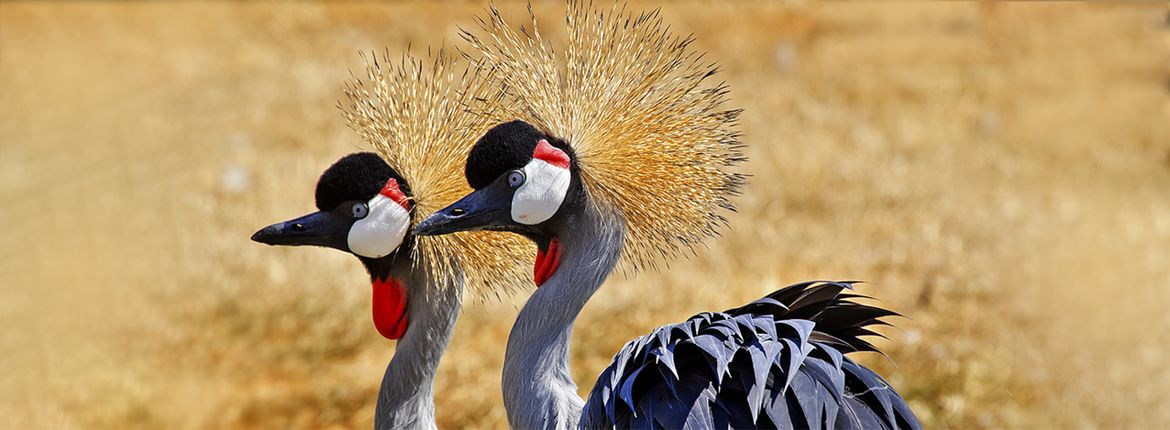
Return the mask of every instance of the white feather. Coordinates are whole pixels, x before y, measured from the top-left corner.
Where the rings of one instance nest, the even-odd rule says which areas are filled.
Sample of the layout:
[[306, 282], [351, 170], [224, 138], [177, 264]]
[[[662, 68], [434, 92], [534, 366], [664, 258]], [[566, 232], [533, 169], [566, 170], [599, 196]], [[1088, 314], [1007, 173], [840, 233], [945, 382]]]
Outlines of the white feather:
[[567, 193], [570, 183], [570, 173], [569, 169], [556, 166], [539, 159], [533, 159], [523, 168], [527, 179], [514, 193], [511, 210], [512, 221], [528, 225], [534, 225], [545, 221], [552, 217], [560, 207]]
[[368, 204], [369, 212], [367, 216], [355, 222], [348, 233], [347, 240], [350, 250], [355, 254], [371, 258], [379, 258], [388, 255], [402, 243], [409, 224], [409, 214], [402, 206], [379, 193]]

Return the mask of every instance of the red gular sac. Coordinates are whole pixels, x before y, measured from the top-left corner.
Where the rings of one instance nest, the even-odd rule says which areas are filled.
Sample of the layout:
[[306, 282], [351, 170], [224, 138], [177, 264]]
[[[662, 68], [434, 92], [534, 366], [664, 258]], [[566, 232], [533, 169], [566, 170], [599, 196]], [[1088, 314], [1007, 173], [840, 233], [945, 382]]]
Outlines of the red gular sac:
[[396, 179], [390, 178], [386, 183], [379, 193], [395, 202], [408, 211], [410, 210], [408, 198], [400, 188]]
[[373, 321], [378, 332], [387, 339], [396, 340], [402, 337], [408, 325], [407, 309], [407, 295], [405, 285], [401, 280], [391, 277], [387, 279], [374, 278], [372, 282], [373, 291], [372, 304]]
[[563, 248], [559, 245], [559, 241], [555, 238], [550, 240], [547, 250], [543, 250], [538, 249], [534, 269], [534, 278], [535, 284], [539, 287], [555, 274], [560, 262], [563, 251]]

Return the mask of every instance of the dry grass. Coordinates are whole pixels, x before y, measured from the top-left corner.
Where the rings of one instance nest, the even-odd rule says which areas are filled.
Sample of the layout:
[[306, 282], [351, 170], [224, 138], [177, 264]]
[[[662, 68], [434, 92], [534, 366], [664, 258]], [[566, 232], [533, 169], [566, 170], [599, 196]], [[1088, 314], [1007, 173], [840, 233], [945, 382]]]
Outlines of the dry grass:
[[[1170, 171], [1170, 34], [1164, 5], [1139, 4], [683, 3], [665, 5], [664, 18], [721, 62], [743, 116], [752, 179], [728, 233], [685, 265], [607, 284], [586, 310], [575, 335], [575, 370], [585, 387], [626, 338], [697, 312], [739, 305], [789, 282], [812, 278], [860, 278], [875, 282], [863, 290], [909, 316], [884, 346], [897, 366], [877, 356], [863, 357], [900, 388], [929, 427], [1166, 427], [1170, 421]], [[394, 345], [378, 337], [368, 321], [368, 287], [356, 260], [327, 250], [266, 248], [246, 240], [254, 228], [310, 210], [315, 176], [334, 159], [359, 147], [334, 108], [347, 69], [361, 67], [355, 51], [455, 43], [457, 26], [469, 27], [481, 4], [27, 4], [0, 4], [0, 280], [0, 428], [289, 428], [370, 427], [375, 387]], [[439, 414], [443, 427], [503, 427], [498, 384], [503, 340], [523, 296], [504, 303], [470, 303], [439, 377]], [[559, 22], [560, 7], [543, 4], [537, 10], [545, 22]], [[512, 21], [521, 21], [523, 5], [503, 4]]]

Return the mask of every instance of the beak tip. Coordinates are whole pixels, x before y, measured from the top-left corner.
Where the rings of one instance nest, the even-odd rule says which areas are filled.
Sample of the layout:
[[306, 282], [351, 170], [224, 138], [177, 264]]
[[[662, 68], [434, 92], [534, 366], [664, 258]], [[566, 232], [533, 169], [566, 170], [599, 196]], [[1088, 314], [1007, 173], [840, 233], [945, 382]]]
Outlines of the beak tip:
[[448, 234], [463, 230], [452, 223], [461, 217], [448, 215], [445, 210], [435, 213], [420, 222], [416, 227], [414, 231], [417, 236], [434, 236]]
[[266, 227], [258, 231], [253, 234], [250, 239], [255, 242], [265, 244], [272, 245], [269, 241], [271, 227]]
[[434, 234], [435, 230], [434, 226], [435, 222], [433, 222], [434, 216], [429, 217], [418, 224], [415, 229], [414, 234], [420, 236], [429, 236]]

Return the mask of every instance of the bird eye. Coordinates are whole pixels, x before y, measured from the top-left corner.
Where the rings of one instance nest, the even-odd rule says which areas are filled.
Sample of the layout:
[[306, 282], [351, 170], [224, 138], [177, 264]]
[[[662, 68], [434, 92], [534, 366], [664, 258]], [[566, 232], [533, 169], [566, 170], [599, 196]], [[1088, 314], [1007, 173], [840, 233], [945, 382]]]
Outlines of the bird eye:
[[361, 219], [367, 216], [368, 212], [368, 206], [364, 203], [357, 203], [351, 207], [351, 213], [354, 219]]
[[524, 172], [520, 170], [514, 170], [508, 173], [507, 180], [508, 186], [513, 189], [517, 188], [524, 184], [526, 177]]

